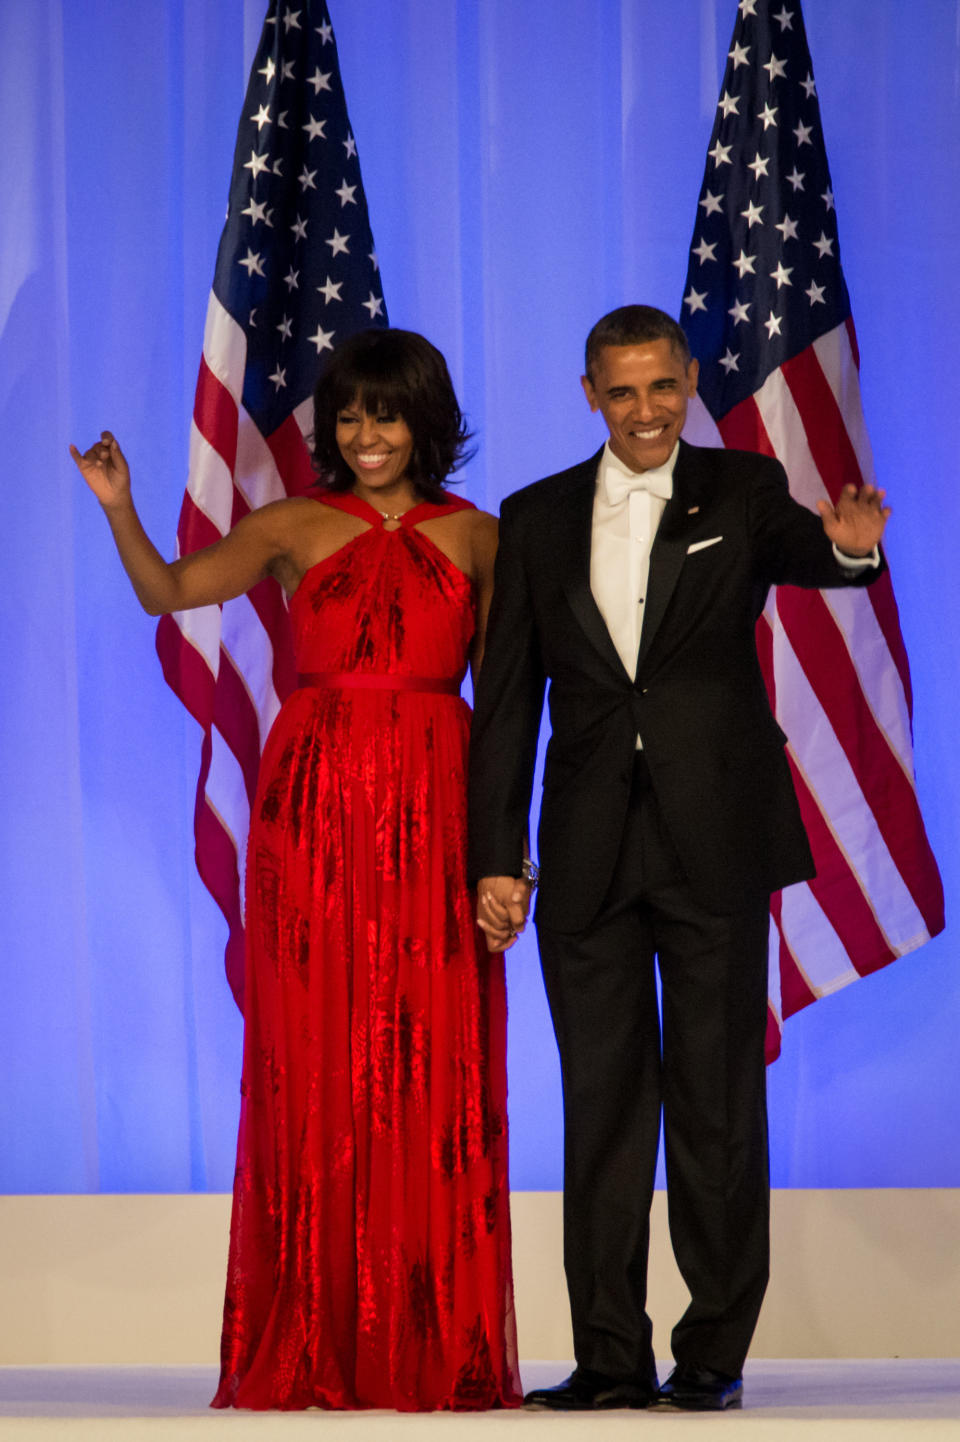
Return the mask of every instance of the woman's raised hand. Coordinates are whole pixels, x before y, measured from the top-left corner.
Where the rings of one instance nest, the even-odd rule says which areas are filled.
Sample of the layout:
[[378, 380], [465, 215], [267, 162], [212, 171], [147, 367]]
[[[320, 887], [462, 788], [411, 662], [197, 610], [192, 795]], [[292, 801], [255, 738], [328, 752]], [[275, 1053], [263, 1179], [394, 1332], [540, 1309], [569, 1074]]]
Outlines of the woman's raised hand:
[[70, 445], [70, 453], [89, 487], [100, 502], [107, 509], [128, 498], [130, 491], [130, 474], [127, 462], [113, 434], [108, 431], [102, 431], [100, 440], [82, 454], [75, 445]]
[[[241, 519], [224, 538], [168, 564], [145, 533], [132, 499], [128, 464], [112, 432], [102, 431], [100, 440], [83, 453], [72, 444], [69, 452], [87, 484], [101, 504], [123, 564], [142, 606], [151, 616], [219, 603], [246, 592], [266, 575], [277, 558], [286, 556], [299, 528], [293, 517], [288, 518], [288, 500], [259, 508]], [[303, 514], [294, 507], [294, 517]]]

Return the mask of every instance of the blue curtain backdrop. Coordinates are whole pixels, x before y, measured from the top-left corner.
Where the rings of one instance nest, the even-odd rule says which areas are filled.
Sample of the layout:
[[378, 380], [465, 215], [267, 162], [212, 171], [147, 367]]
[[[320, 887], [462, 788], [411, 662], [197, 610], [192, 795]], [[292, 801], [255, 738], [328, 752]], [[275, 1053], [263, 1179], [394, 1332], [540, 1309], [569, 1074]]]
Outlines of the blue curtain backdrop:
[[[6, 463], [0, 503], [4, 555], [0, 727], [0, 951], [4, 976], [0, 1026], [0, 1191], [218, 1191], [231, 1185], [241, 1028], [222, 973], [223, 923], [193, 873], [191, 828], [198, 745], [196, 728], [160, 679], [151, 621], [137, 609], [96, 504], [84, 491], [65, 449], [114, 427], [132, 459], [138, 501], [150, 533], [172, 554], [206, 300], [223, 216], [235, 127], [264, 6], [263, 1], [0, 0], [0, 434]], [[598, 314], [630, 299], [678, 310], [705, 154], [735, 0], [524, 0], [330, 0], [392, 322], [425, 331], [446, 353], [482, 447], [466, 476], [467, 494], [493, 511], [510, 489], [592, 451], [601, 437], [579, 394], [582, 337]], [[833, 174], [843, 255], [862, 351], [865, 406], [880, 474], [895, 507], [888, 546], [914, 678], [919, 789], [952, 909], [960, 893], [956, 679], [960, 671], [958, 555], [957, 196], [960, 192], [960, 6], [953, 0], [806, 0], [805, 11]], [[770, 1078], [773, 1176], [778, 1186], [960, 1186], [960, 980], [953, 932], [933, 944], [791, 1020]], [[558, 1071], [531, 939], [510, 955], [512, 1178], [515, 1188], [557, 1188], [561, 1173]]]

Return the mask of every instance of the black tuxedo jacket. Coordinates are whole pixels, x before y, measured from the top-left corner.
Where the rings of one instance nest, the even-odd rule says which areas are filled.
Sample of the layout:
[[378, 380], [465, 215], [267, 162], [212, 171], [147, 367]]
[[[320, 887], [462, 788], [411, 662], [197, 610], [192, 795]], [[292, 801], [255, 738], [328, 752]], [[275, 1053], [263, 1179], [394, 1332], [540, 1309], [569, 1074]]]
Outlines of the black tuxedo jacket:
[[636, 743], [640, 733], [660, 809], [698, 901], [724, 913], [751, 897], [815, 874], [783, 748], [786, 740], [771, 712], [756, 652], [754, 626], [772, 583], [819, 587], [870, 583], [881, 571], [846, 571], [837, 563], [818, 516], [791, 499], [781, 464], [753, 453], [693, 447], [681, 441], [673, 488], [654, 541], [635, 682], [625, 670], [590, 590], [590, 550], [593, 499], [599, 456], [527, 487], [503, 501], [494, 593], [475, 705], [471, 745], [469, 867], [472, 882], [484, 875], [519, 875], [529, 810], [544, 692], [548, 681], [551, 734], [545, 762], [538, 845], [541, 875], [537, 918], [558, 931], [578, 931], [589, 925], [599, 910], [613, 874], [627, 811]]

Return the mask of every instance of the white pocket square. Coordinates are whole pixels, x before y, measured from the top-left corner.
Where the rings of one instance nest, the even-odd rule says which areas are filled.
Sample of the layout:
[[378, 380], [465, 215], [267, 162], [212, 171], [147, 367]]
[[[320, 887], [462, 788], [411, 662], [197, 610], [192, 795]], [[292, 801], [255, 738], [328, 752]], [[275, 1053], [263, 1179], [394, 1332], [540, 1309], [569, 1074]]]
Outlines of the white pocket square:
[[687, 547], [687, 553], [688, 555], [716, 544], [722, 541], [723, 536], [717, 536], [693, 543]]

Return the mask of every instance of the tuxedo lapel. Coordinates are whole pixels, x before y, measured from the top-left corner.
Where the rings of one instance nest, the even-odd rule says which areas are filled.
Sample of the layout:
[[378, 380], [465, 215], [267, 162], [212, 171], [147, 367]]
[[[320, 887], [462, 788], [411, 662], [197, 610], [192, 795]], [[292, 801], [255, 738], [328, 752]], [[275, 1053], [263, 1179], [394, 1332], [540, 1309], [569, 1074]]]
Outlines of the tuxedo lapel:
[[563, 588], [575, 617], [592, 645], [622, 678], [629, 678], [590, 588], [590, 560], [594, 491], [601, 452], [568, 474], [563, 492], [559, 495], [554, 534], [559, 555], [564, 569]]
[[704, 478], [696, 459], [696, 451], [682, 441], [673, 474], [673, 495], [664, 510], [651, 550], [646, 601], [638, 656], [637, 677], [665, 614], [686, 557], [688, 541], [692, 527], [691, 516], [699, 512]]

